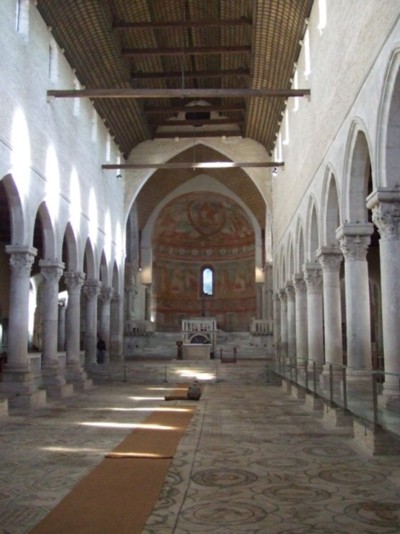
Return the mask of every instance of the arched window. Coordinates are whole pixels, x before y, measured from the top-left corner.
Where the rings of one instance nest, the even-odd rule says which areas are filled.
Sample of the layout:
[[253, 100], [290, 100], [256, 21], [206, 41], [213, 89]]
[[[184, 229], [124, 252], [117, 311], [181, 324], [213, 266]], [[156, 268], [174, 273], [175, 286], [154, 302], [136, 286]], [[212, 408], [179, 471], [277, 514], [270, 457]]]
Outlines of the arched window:
[[201, 268], [201, 291], [200, 291], [202, 296], [214, 296], [214, 269], [210, 266], [205, 266]]

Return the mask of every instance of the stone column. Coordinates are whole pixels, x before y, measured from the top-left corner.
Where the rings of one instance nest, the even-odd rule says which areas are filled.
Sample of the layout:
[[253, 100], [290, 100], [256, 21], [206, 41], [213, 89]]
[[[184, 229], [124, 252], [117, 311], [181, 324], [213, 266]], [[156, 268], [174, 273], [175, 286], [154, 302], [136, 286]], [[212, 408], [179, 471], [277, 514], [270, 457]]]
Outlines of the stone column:
[[279, 292], [280, 300], [280, 322], [281, 326], [280, 347], [281, 355], [283, 359], [286, 359], [288, 355], [288, 339], [287, 316], [287, 295], [285, 289], [281, 289]]
[[382, 304], [382, 323], [385, 372], [390, 374], [386, 374], [383, 389], [383, 395], [389, 398], [400, 396], [399, 386], [400, 364], [400, 192], [380, 189], [374, 192], [368, 199], [367, 207], [373, 210], [373, 220], [378, 228], [380, 235], [380, 260]]
[[307, 315], [307, 290], [305, 281], [303, 275], [298, 273], [293, 276], [293, 281], [295, 292], [295, 310], [296, 332], [296, 356], [297, 360], [308, 360], [308, 338]]
[[287, 316], [288, 348], [288, 355], [289, 359], [294, 359], [296, 356], [296, 335], [295, 312], [295, 292], [293, 284], [294, 283], [288, 282], [286, 286], [287, 304]]
[[100, 315], [100, 332], [105, 342], [106, 346], [106, 351], [104, 363], [107, 363], [109, 360], [110, 346], [110, 306], [111, 300], [113, 293], [113, 289], [110, 287], [101, 287], [99, 297], [101, 302]]
[[85, 278], [85, 273], [69, 271], [64, 273], [64, 279], [68, 292], [68, 304], [66, 312], [66, 352], [67, 370], [66, 375], [67, 381], [73, 384], [75, 390], [80, 390], [85, 389], [87, 381], [87, 376], [83, 369], [80, 357], [81, 301], [81, 291]]
[[65, 351], [65, 335], [66, 321], [65, 323], [66, 315], [66, 303], [65, 299], [59, 299], [58, 302], [58, 337], [57, 348], [59, 352]]
[[308, 335], [308, 358], [311, 362], [315, 362], [317, 366], [322, 368], [324, 361], [323, 332], [323, 315], [322, 292], [322, 285], [321, 266], [316, 263], [306, 263], [303, 267], [304, 277], [307, 289], [307, 313]]
[[120, 295], [113, 294], [111, 301], [110, 333], [110, 359], [117, 361], [120, 361], [123, 357], [123, 330], [124, 326], [123, 315], [123, 304]]
[[336, 235], [345, 260], [346, 321], [347, 355], [348, 378], [355, 378], [369, 375], [372, 367], [371, 342], [370, 307], [368, 268], [366, 257], [371, 235], [373, 231], [373, 225], [369, 223], [346, 223], [337, 230]]
[[272, 274], [272, 263], [267, 263], [265, 267], [265, 315], [263, 318], [269, 321], [273, 321], [273, 297]]
[[323, 283], [324, 322], [325, 344], [325, 361], [326, 367], [325, 371], [329, 373], [328, 363], [333, 365], [333, 371], [340, 372], [343, 364], [342, 331], [341, 303], [340, 284], [340, 265], [343, 259], [341, 252], [335, 247], [321, 247], [317, 252], [317, 257], [322, 267]]
[[9, 403], [10, 407], [26, 408], [44, 405], [46, 401], [46, 393], [38, 390], [29, 366], [28, 357], [28, 341], [30, 274], [37, 251], [34, 247], [8, 245], [5, 250], [10, 256], [11, 275], [10, 282], [9, 322], [8, 361], [3, 370], [0, 388], [3, 393], [10, 398]]
[[273, 297], [273, 312], [274, 318], [273, 316], [274, 322], [273, 330], [274, 340], [274, 344], [276, 357], [280, 357], [280, 347], [281, 329], [280, 316], [281, 318], [280, 304], [280, 300], [279, 296], [276, 292]]
[[256, 319], [262, 319], [263, 317], [263, 308], [264, 304], [263, 303], [263, 291], [264, 283], [261, 283], [257, 282], [256, 285]]
[[60, 368], [60, 363], [58, 358], [57, 347], [58, 321], [58, 303], [59, 281], [63, 272], [64, 267], [64, 263], [54, 260], [40, 260], [39, 263], [43, 280], [42, 299], [42, 385], [46, 390], [49, 396], [59, 398], [72, 394], [72, 387], [68, 387], [64, 375], [64, 370]]
[[100, 282], [95, 279], [88, 279], [84, 284], [83, 289], [87, 300], [86, 313], [85, 349], [85, 358], [86, 364], [91, 366], [97, 363], [96, 355], [97, 335], [97, 303], [100, 290]]

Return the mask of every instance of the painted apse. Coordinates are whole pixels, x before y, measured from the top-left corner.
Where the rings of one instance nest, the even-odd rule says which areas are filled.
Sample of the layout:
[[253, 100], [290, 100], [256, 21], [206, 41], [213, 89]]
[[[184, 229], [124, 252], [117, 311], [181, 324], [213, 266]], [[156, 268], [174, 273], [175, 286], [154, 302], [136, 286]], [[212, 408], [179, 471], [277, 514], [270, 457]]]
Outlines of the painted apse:
[[[215, 317], [219, 328], [226, 331], [241, 331], [248, 330], [250, 321], [256, 312], [255, 275], [255, 240], [254, 231], [246, 215], [240, 206], [227, 197], [214, 193], [198, 192], [183, 195], [168, 203], [159, 214], [152, 237], [153, 261], [153, 290], [152, 313], [156, 320], [158, 330], [175, 331], [181, 328], [181, 320], [185, 318], [206, 316]], [[202, 290], [202, 270], [208, 266], [213, 272], [213, 295], [205, 295]]]

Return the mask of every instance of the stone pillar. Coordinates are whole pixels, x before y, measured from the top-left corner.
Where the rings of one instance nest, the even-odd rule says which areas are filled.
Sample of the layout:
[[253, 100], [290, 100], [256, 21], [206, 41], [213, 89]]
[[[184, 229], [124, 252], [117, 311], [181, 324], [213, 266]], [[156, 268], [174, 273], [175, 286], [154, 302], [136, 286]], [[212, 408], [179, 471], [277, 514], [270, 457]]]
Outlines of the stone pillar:
[[105, 342], [106, 346], [106, 352], [104, 362], [105, 363], [109, 362], [110, 344], [110, 306], [111, 300], [113, 293], [113, 289], [110, 287], [101, 287], [99, 297], [101, 302], [100, 315], [100, 332]]
[[59, 352], [65, 351], [65, 340], [66, 318], [66, 303], [65, 299], [59, 299], [58, 302], [58, 337], [57, 348]]
[[272, 270], [272, 264], [268, 262], [265, 266], [265, 315], [263, 318], [272, 322], [274, 313], [273, 310], [273, 293]]
[[288, 355], [288, 339], [287, 316], [287, 295], [285, 289], [281, 289], [279, 292], [280, 300], [280, 319], [281, 329], [280, 344], [281, 354], [282, 358], [286, 359]]
[[9, 398], [9, 406], [17, 408], [27, 408], [44, 405], [46, 401], [46, 393], [38, 390], [29, 367], [28, 356], [28, 340], [30, 275], [32, 266], [37, 251], [34, 247], [8, 245], [5, 250], [10, 256], [11, 275], [10, 286], [9, 321], [8, 361], [3, 370], [2, 379], [0, 386], [1, 390]]
[[296, 332], [296, 356], [297, 360], [308, 360], [308, 337], [307, 314], [307, 290], [305, 281], [303, 275], [298, 273], [293, 276], [293, 281], [295, 292], [295, 310]]
[[380, 189], [374, 192], [368, 199], [367, 207], [373, 210], [373, 220], [378, 228], [380, 235], [380, 260], [382, 304], [382, 323], [385, 372], [390, 374], [386, 374], [383, 389], [383, 395], [389, 398], [400, 396], [399, 386], [400, 364], [400, 192]]
[[123, 330], [124, 326], [123, 315], [123, 304], [120, 295], [113, 294], [111, 301], [110, 333], [110, 360], [120, 361], [123, 357]]
[[264, 306], [263, 299], [263, 291], [264, 283], [261, 283], [257, 282], [256, 285], [256, 319], [262, 319], [263, 317], [263, 307]]
[[306, 263], [303, 267], [304, 277], [307, 289], [307, 313], [308, 335], [308, 358], [311, 362], [315, 362], [321, 369], [324, 362], [323, 329], [323, 314], [322, 291], [322, 285], [321, 266], [316, 263]]
[[40, 260], [39, 263], [43, 280], [42, 299], [42, 386], [46, 389], [48, 396], [57, 398], [64, 397], [72, 393], [72, 387], [67, 386], [64, 374], [64, 370], [60, 368], [60, 363], [58, 358], [57, 347], [58, 321], [58, 302], [59, 282], [65, 265], [57, 260]]
[[371, 342], [370, 307], [368, 268], [366, 257], [371, 235], [373, 231], [373, 225], [369, 223], [346, 223], [337, 230], [336, 235], [345, 259], [345, 282], [346, 304], [346, 325], [348, 378], [355, 378], [369, 375], [372, 367]]
[[97, 342], [97, 303], [100, 290], [100, 282], [95, 279], [88, 279], [84, 284], [83, 289], [87, 300], [86, 313], [85, 349], [85, 357], [86, 365], [94, 366], [97, 362], [96, 354], [97, 350], [96, 348]]
[[72, 383], [75, 390], [82, 390], [87, 388], [88, 383], [86, 374], [83, 369], [80, 357], [81, 301], [81, 289], [85, 279], [85, 273], [69, 271], [64, 273], [64, 279], [68, 292], [68, 304], [66, 312], [66, 354], [67, 368], [66, 377], [68, 382]]
[[321, 247], [317, 252], [317, 257], [322, 267], [323, 283], [324, 322], [325, 344], [325, 361], [326, 367], [325, 372], [329, 372], [328, 364], [334, 364], [333, 371], [340, 372], [343, 364], [342, 331], [341, 303], [340, 284], [340, 265], [343, 259], [341, 252], [335, 247]]
[[295, 292], [293, 284], [294, 283], [288, 282], [286, 286], [287, 304], [287, 315], [288, 347], [288, 355], [289, 359], [294, 359], [296, 356], [296, 335], [295, 312]]
[[280, 317], [281, 319], [280, 300], [279, 296], [276, 292], [273, 297], [273, 301], [274, 327], [273, 326], [274, 342], [275, 352], [277, 357], [280, 357], [280, 348], [281, 328]]

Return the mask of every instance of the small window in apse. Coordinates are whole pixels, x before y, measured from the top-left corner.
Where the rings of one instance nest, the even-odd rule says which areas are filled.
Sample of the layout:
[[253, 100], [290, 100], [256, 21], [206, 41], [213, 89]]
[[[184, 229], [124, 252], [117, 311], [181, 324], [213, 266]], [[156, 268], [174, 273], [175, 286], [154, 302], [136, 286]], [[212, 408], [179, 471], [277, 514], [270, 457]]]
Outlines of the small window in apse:
[[201, 289], [202, 295], [208, 296], [212, 296], [214, 293], [214, 272], [212, 268], [210, 267], [205, 267], [203, 268], [202, 269], [201, 276], [201, 280], [202, 284]]

